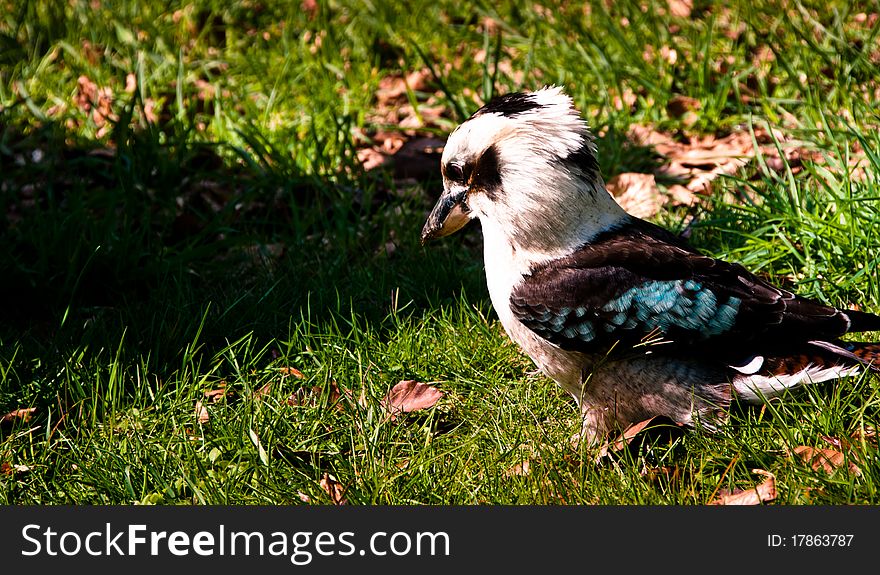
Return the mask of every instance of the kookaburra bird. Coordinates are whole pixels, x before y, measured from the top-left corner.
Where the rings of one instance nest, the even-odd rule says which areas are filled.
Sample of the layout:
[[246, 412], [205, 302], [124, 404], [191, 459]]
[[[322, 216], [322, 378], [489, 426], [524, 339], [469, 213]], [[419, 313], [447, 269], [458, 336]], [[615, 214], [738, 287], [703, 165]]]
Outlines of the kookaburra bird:
[[422, 242], [456, 232], [472, 219], [479, 219], [484, 239], [485, 270], [491, 301], [505, 330], [545, 373], [575, 397], [585, 418], [581, 437], [594, 441], [614, 429], [660, 415], [680, 423], [714, 428], [733, 400], [756, 403], [800, 385], [854, 374], [880, 360], [880, 344], [845, 342], [838, 338], [847, 333], [880, 329], [880, 317], [864, 312], [839, 310], [793, 294], [755, 276], [740, 265], [704, 256], [675, 234], [627, 214], [607, 192], [598, 167], [596, 146], [584, 120], [560, 88], [552, 87], [528, 93], [507, 94], [482, 107], [451, 134], [443, 150], [441, 167], [444, 189], [422, 230]]

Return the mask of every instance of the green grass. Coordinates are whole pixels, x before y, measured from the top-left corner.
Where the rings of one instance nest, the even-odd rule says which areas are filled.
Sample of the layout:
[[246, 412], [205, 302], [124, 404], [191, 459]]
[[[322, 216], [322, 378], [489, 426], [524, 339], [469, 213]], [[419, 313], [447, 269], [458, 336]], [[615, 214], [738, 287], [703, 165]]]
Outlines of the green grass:
[[[873, 375], [819, 386], [756, 409], [734, 408], [730, 426], [713, 435], [662, 429], [596, 465], [593, 451], [568, 443], [580, 422], [573, 403], [508, 341], [488, 304], [477, 229], [423, 249], [417, 235], [440, 185], [439, 173], [411, 182], [359, 169], [356, 149], [379, 130], [400, 130], [377, 115], [376, 91], [385, 76], [429, 68], [429, 84], [407, 95], [414, 107], [440, 105], [447, 111], [420, 132], [442, 136], [493, 94], [555, 83], [564, 84], [597, 132], [604, 174], [651, 169], [658, 159], [624, 138], [630, 124], [711, 134], [774, 127], [819, 157], [799, 170], [774, 170], [753, 161], [735, 177], [718, 180], [699, 209], [670, 208], [656, 219], [675, 230], [696, 212], [692, 242], [709, 253], [736, 261], [830, 304], [880, 311], [877, 246], [880, 235], [880, 135], [878, 4], [741, 2], [730, 8], [697, 1], [691, 18], [671, 16], [663, 3], [554, 4], [425, 2], [407, 13], [386, 2], [320, 2], [313, 14], [294, 2], [89, 2], [0, 0], [0, 258], [0, 414], [35, 406], [34, 417], [0, 426], [0, 503], [330, 503], [319, 482], [328, 473], [344, 486], [349, 503], [565, 503], [704, 504], [722, 489], [747, 488], [762, 480], [755, 467], [776, 475], [779, 504], [877, 503], [880, 480], [876, 440], [856, 438], [845, 452], [862, 472], [815, 470], [787, 453], [796, 446], [831, 447], [822, 437], [848, 438], [880, 421], [880, 389]], [[387, 421], [379, 402], [391, 386], [405, 378], [435, 383], [446, 395], [434, 409]], [[106, 89], [113, 116], [98, 117], [76, 102], [80, 76]], [[665, 110], [677, 93], [700, 101], [696, 122], [688, 127]], [[289, 396], [318, 387], [304, 405], [289, 405]], [[853, 178], [848, 161], [865, 155], [864, 170]], [[333, 386], [361, 401], [333, 401]], [[214, 403], [203, 394], [223, 386], [228, 393]], [[198, 422], [195, 402], [204, 402], [210, 419]], [[528, 472], [509, 472], [526, 459]]]

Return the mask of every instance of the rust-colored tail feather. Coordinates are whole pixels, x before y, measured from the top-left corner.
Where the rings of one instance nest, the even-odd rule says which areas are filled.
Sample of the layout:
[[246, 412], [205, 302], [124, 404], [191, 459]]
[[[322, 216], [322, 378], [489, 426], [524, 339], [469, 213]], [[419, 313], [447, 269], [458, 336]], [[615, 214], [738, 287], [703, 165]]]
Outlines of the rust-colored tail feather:
[[862, 364], [869, 365], [876, 371], [880, 371], [880, 343], [852, 342], [847, 342], [848, 344], [853, 346], [852, 353], [861, 360]]
[[871, 369], [876, 372], [880, 372], [880, 343], [858, 342], [847, 342], [837, 341], [833, 342], [812, 340], [807, 343], [830, 352], [838, 357], [850, 361], [844, 363], [861, 364]]

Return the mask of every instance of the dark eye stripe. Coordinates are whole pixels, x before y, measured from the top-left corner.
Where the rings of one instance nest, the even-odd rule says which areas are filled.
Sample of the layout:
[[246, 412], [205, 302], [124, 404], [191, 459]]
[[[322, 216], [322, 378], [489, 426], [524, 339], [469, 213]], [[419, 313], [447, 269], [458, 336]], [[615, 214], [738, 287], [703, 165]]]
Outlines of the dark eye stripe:
[[496, 146], [492, 145], [483, 153], [479, 160], [473, 180], [474, 186], [480, 189], [492, 200], [497, 200], [502, 190], [499, 155]]
[[464, 182], [465, 179], [464, 170], [461, 164], [453, 162], [451, 162], [446, 165], [445, 172], [446, 177], [450, 180], [457, 182]]
[[501, 180], [499, 156], [497, 148], [493, 144], [482, 153], [476, 161], [468, 161], [463, 163], [459, 160], [450, 161], [441, 168], [446, 179], [457, 184], [465, 184], [469, 190], [484, 192], [490, 199], [495, 200], [501, 191]]

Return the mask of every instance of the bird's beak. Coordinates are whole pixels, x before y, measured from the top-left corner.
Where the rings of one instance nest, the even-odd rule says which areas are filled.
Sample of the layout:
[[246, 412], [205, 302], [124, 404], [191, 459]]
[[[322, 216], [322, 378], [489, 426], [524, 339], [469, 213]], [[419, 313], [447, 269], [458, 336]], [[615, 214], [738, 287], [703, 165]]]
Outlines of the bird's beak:
[[430, 213], [421, 234], [421, 241], [423, 245], [429, 240], [449, 235], [457, 231], [470, 221], [471, 215], [465, 204], [465, 199], [467, 192], [467, 188], [445, 190]]

